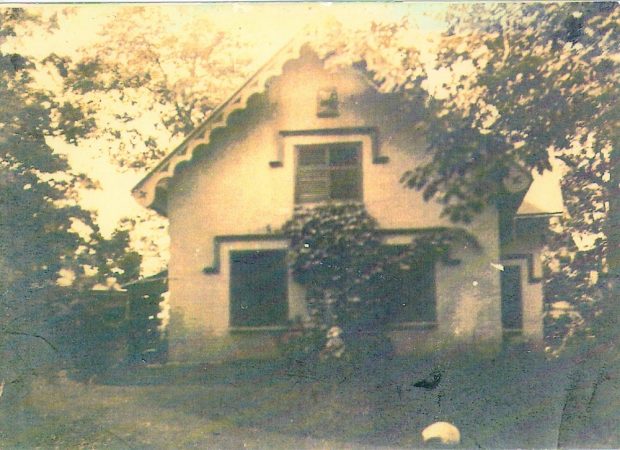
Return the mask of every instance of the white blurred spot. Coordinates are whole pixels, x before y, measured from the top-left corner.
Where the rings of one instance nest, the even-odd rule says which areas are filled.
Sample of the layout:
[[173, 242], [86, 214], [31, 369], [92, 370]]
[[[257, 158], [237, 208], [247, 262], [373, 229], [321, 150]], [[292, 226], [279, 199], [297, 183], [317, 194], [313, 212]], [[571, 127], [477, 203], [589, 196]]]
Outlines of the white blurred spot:
[[473, 286], [478, 286], [478, 282], [477, 281], [473, 281], [472, 285], [473, 283]]
[[460, 444], [460, 432], [457, 427], [447, 422], [435, 422], [424, 429], [421, 434], [425, 443], [431, 440], [437, 440], [444, 444]]
[[565, 311], [572, 309], [572, 307], [570, 303], [566, 301], [557, 301], [559, 302], [554, 302], [551, 306], [553, 307], [552, 308], [560, 310], [567, 310]]
[[69, 269], [62, 268], [58, 272], [58, 278], [55, 283], [60, 286], [66, 287], [72, 285], [76, 278], [75, 272]]
[[504, 265], [496, 263], [490, 263], [491, 267], [492, 267], [501, 271], [504, 271]]

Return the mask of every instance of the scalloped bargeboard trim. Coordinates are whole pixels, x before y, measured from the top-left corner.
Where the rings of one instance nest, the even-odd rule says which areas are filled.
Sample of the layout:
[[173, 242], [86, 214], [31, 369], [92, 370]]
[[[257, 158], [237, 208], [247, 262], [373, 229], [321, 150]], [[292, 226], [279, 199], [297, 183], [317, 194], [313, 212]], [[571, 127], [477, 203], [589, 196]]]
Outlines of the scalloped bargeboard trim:
[[[157, 188], [173, 177], [180, 164], [190, 162], [199, 146], [208, 145], [211, 139], [212, 132], [216, 129], [228, 127], [228, 118], [233, 112], [247, 108], [249, 99], [254, 95], [263, 93], [266, 89], [269, 80], [282, 75], [286, 63], [299, 58], [303, 48], [309, 41], [309, 37], [312, 31], [306, 31], [295, 38], [279, 51], [227, 100], [214, 110], [205, 121], [200, 125], [174, 150], [170, 153], [132, 189], [132, 193], [138, 202], [145, 207], [155, 207]], [[154, 208], [161, 213], [165, 213], [164, 208]]]

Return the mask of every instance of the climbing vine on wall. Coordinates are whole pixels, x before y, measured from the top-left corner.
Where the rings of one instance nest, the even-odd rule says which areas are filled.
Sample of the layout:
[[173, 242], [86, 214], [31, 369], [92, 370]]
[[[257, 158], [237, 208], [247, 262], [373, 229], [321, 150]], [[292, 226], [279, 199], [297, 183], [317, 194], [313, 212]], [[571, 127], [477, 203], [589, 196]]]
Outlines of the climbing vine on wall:
[[320, 204], [312, 207], [296, 207], [292, 218], [283, 226], [282, 232], [290, 239], [289, 262], [294, 279], [306, 288], [306, 300], [312, 320], [313, 330], [324, 335], [334, 335], [334, 328], [341, 330], [345, 342], [370, 330], [382, 332], [389, 321], [389, 307], [386, 297], [380, 288], [385, 273], [391, 266], [412, 267], [419, 261], [431, 259], [447, 264], [457, 264], [458, 260], [452, 257], [455, 245], [467, 245], [471, 248], [477, 248], [478, 244], [472, 235], [460, 228], [436, 229], [420, 232], [404, 250], [396, 253], [385, 251], [377, 221], [367, 212], [363, 204], [358, 202]]

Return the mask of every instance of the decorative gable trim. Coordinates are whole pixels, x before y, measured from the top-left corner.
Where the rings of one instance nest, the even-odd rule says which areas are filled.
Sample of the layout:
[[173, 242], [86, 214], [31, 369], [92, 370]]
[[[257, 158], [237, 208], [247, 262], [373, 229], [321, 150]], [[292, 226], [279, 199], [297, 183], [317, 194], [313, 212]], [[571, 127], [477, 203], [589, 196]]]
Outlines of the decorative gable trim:
[[165, 215], [166, 211], [165, 200], [158, 197], [162, 190], [157, 188], [162, 186], [166, 181], [173, 177], [177, 167], [191, 160], [197, 147], [209, 144], [212, 132], [217, 128], [227, 128], [229, 116], [235, 111], [245, 109], [248, 104], [248, 100], [255, 94], [259, 94], [265, 91], [267, 83], [271, 78], [281, 75], [286, 62], [300, 57], [304, 40], [296, 39], [281, 50], [259, 70], [239, 89], [226, 101], [212, 112], [205, 122], [193, 130], [182, 144], [169, 154], [132, 189], [132, 193], [138, 202], [145, 207], [151, 207]]
[[[208, 145], [211, 139], [211, 134], [215, 129], [227, 127], [229, 118], [233, 112], [247, 108], [249, 99], [254, 95], [265, 92], [269, 80], [282, 75], [286, 63], [301, 57], [307, 45], [317, 35], [317, 30], [312, 27], [308, 27], [279, 51], [227, 100], [221, 105], [211, 112], [206, 121], [194, 129], [180, 145], [170, 153], [141, 180], [132, 190], [132, 194], [141, 205], [152, 208], [161, 214], [166, 216], [167, 181], [173, 177], [177, 168], [191, 161], [197, 148]], [[281, 163], [277, 160], [270, 162], [271, 167], [279, 167]], [[379, 161], [385, 160], [379, 157]]]

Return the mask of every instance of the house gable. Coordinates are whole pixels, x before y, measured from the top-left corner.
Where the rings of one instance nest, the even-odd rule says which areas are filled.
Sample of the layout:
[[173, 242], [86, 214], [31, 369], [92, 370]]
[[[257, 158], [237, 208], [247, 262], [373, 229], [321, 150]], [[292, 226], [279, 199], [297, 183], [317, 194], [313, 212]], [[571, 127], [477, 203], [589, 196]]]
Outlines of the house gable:
[[[196, 146], [191, 164], [178, 166], [175, 176], [167, 181], [168, 213], [173, 244], [188, 245], [181, 253], [194, 253], [195, 259], [190, 266], [200, 263], [202, 268], [210, 266], [217, 256], [210, 252], [217, 236], [252, 235], [278, 230], [281, 225], [292, 216], [302, 171], [298, 153], [304, 149], [355, 147], [359, 149], [359, 197], [382, 227], [394, 229], [450, 226], [449, 220], [440, 217], [441, 205], [423, 200], [421, 193], [403, 187], [399, 181], [403, 171], [416, 165], [425, 155], [425, 144], [421, 131], [410, 125], [421, 119], [416, 113], [406, 114], [399, 110], [400, 97], [380, 93], [367, 83], [364, 74], [353, 68], [325, 69], [322, 60], [314, 53], [306, 50], [299, 58], [286, 63], [282, 75], [270, 81], [265, 92], [251, 97], [246, 108], [232, 113], [228, 119], [228, 127], [211, 131], [209, 144]], [[339, 112], [337, 116], [322, 118], [318, 112], [317, 93], [325, 86], [335, 87], [339, 97]], [[320, 170], [348, 173], [352, 167], [329, 167], [329, 161]], [[315, 173], [318, 166], [307, 166], [302, 169]], [[197, 235], [189, 239], [188, 232]], [[322, 176], [330, 177], [327, 171]]]
[[[166, 216], [167, 210], [165, 194], [168, 187], [168, 181], [174, 177], [176, 168], [190, 162], [195, 155], [196, 150], [209, 144], [212, 132], [218, 129], [225, 128], [229, 125], [230, 116], [237, 111], [246, 109], [251, 98], [258, 94], [264, 93], [270, 81], [283, 73], [286, 63], [301, 57], [304, 52], [308, 52], [310, 48], [309, 43], [317, 34], [317, 29], [313, 27], [307, 27], [270, 59], [227, 100], [210, 113], [206, 120], [192, 131], [181, 144], [158, 163], [132, 190], [132, 194], [141, 205], [152, 208]], [[332, 113], [318, 114], [322, 117], [333, 117]]]
[[[306, 169], [317, 172], [324, 183], [320, 189], [331, 189], [329, 178], [332, 170], [346, 172], [358, 168], [361, 181], [360, 197], [369, 213], [378, 221], [383, 242], [388, 246], [407, 244], [413, 237], [430, 229], [454, 226], [441, 216], [442, 204], [424, 201], [421, 192], [405, 188], [399, 181], [404, 171], [422, 163], [427, 156], [423, 129], [416, 125], [424, 122], [423, 110], [407, 109], [399, 95], [380, 93], [368, 82], [364, 73], [353, 67], [326, 68], [323, 60], [313, 52], [303, 50], [299, 57], [285, 63], [281, 75], [269, 81], [263, 93], [251, 95], [245, 107], [229, 114], [226, 126], [211, 131], [208, 143], [196, 147], [190, 164], [180, 165], [167, 183], [167, 211], [170, 222], [171, 252], [169, 271], [172, 309], [182, 312], [184, 333], [224, 336], [237, 332], [238, 323], [234, 305], [244, 304], [243, 295], [230, 285], [240, 267], [235, 267], [236, 252], [256, 252], [261, 257], [287, 248], [288, 242], [276, 232], [290, 218], [297, 202], [296, 188], [299, 184], [300, 152], [317, 150], [317, 154], [308, 156]], [[435, 281], [436, 289], [427, 286], [429, 302], [434, 307], [425, 312], [426, 321], [437, 319], [432, 325], [440, 334], [470, 336], [474, 334], [499, 336], [499, 275], [490, 268], [489, 261], [499, 261], [496, 212], [490, 207], [468, 229], [485, 245], [482, 254], [465, 248], [460, 256], [468, 270], [437, 264], [429, 273]], [[306, 314], [303, 289], [289, 278], [286, 282], [288, 320], [294, 320]], [[338, 101], [336, 114], [323, 114], [320, 103], [323, 89], [336, 90]], [[176, 351], [200, 354], [201, 346], [179, 343]], [[407, 340], [410, 318], [403, 319], [398, 335]], [[472, 306], [480, 309], [474, 321], [467, 312]], [[468, 299], [469, 303], [449, 301], [456, 295]], [[411, 306], [410, 316], [421, 313]], [[351, 157], [354, 148], [357, 156]]]

